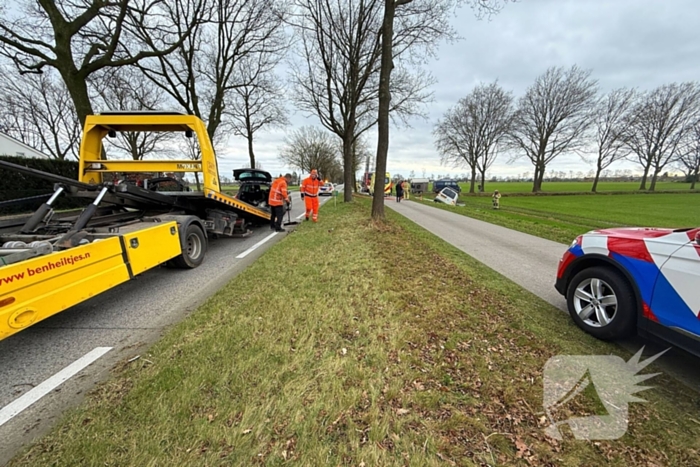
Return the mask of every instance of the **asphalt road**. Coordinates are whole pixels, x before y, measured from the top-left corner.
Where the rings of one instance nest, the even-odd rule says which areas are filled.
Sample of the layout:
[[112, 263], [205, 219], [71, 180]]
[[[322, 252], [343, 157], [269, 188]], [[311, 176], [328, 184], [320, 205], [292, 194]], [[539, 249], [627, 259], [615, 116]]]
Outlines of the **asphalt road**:
[[[284, 237], [285, 233], [279, 233], [244, 258], [235, 258], [273, 233], [268, 226], [256, 228], [252, 235], [244, 239], [218, 239], [210, 242], [205, 263], [193, 270], [158, 268], [147, 272], [130, 281], [52, 317], [0, 342], [0, 410], [65, 367], [97, 347], [113, 347], [105, 355], [47, 395], [0, 427], [0, 465], [6, 464], [19, 448], [45, 433], [67, 408], [77, 405], [94, 383], [106, 377], [116, 362], [141, 354], [148, 344], [154, 342], [168, 326], [178, 322], [255, 260], [272, 244]], [[303, 215], [303, 204], [298, 193], [293, 193], [291, 220]], [[324, 197], [320, 202], [325, 203], [330, 198]]]
[[[554, 285], [559, 260], [569, 246], [433, 207], [422, 203], [407, 201], [397, 203], [392, 199], [387, 198], [386, 205], [509, 279], [563, 311], [568, 313], [565, 299], [555, 290]], [[684, 351], [673, 348], [665, 354], [656, 362], [661, 370], [692, 389], [700, 392], [700, 373], [696, 372], [700, 364], [700, 359]], [[621, 346], [631, 352], [636, 352], [645, 345], [644, 356], [653, 355], [668, 348], [667, 344], [652, 342], [636, 337], [620, 342]]]

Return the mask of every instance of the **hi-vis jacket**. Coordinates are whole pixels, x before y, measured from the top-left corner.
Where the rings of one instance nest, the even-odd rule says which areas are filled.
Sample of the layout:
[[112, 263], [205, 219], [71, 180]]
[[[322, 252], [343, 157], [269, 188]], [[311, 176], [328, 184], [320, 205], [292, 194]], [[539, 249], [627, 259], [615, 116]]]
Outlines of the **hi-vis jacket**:
[[319, 178], [315, 179], [315, 180], [310, 177], [303, 180], [300, 188], [300, 192], [306, 197], [317, 197], [319, 190], [324, 184]]
[[285, 177], [280, 177], [274, 181], [271, 186], [269, 198], [268, 203], [271, 206], [284, 206], [284, 201], [288, 198], [287, 183]]

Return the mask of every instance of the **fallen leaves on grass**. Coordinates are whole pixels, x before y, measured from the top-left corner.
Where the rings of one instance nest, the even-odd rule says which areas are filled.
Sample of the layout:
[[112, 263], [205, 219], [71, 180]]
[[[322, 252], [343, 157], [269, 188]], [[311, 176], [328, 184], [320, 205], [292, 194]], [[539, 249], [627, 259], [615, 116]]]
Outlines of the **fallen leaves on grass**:
[[515, 445], [517, 450], [516, 457], [518, 458], [522, 458], [529, 454], [529, 452], [530, 452], [528, 447], [520, 438], [516, 438]]

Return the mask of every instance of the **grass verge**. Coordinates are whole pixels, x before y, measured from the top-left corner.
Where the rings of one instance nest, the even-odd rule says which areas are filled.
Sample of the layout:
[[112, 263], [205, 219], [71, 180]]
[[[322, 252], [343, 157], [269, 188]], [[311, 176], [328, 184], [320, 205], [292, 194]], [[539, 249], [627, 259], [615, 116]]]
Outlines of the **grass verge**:
[[627, 226], [660, 227], [696, 227], [700, 213], [697, 194], [658, 194], [651, 196], [634, 195], [594, 196], [589, 195], [558, 197], [501, 197], [501, 209], [496, 211], [492, 209], [490, 198], [464, 196], [459, 199], [465, 206], [452, 207], [433, 202], [434, 195], [423, 197], [423, 201], [437, 207], [558, 242], [568, 244], [578, 235], [593, 229]]
[[[368, 200], [325, 206], [319, 224], [303, 224], [155, 345], [144, 358], [118, 366], [112, 379], [99, 387], [82, 407], [71, 412], [54, 431], [11, 462], [10, 466], [61, 465], [178, 465], [366, 465], [546, 465], [557, 466], [700, 465], [698, 447], [697, 396], [675, 386], [662, 375], [652, 380], [656, 388], [641, 394], [650, 402], [630, 405], [630, 429], [621, 439], [610, 441], [554, 440], [543, 435], [548, 422], [542, 410], [542, 370], [548, 358], [560, 354], [620, 354], [619, 348], [595, 340], [580, 332], [567, 316], [392, 211], [387, 224], [375, 225], [367, 222]], [[569, 410], [598, 410], [594, 402], [574, 402]]]

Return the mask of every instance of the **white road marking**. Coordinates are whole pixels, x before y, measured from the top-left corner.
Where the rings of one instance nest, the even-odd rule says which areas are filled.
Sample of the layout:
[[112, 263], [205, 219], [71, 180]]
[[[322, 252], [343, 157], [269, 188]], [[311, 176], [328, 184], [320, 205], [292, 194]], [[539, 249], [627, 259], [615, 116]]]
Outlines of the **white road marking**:
[[269, 235], [259, 242], [254, 245], [250, 248], [237, 256], [236, 255], [236, 259], [241, 259], [245, 257], [251, 253], [265, 243], [275, 236], [278, 233], [276, 232]]
[[296, 217], [296, 219], [300, 219], [305, 216], [305, 213], [304, 213], [300, 214], [300, 215]]
[[112, 347], [97, 347], [79, 359], [69, 365], [37, 386], [33, 388], [0, 410], [0, 427], [6, 423], [49, 393], [98, 359], [112, 349]]

